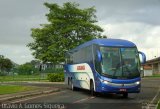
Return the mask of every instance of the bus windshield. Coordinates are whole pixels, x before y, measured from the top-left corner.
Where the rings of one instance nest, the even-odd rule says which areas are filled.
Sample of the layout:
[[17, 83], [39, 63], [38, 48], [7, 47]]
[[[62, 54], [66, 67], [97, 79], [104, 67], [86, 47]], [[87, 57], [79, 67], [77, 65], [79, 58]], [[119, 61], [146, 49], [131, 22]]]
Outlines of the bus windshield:
[[108, 77], [118, 79], [129, 79], [137, 77], [141, 76], [140, 75], [140, 64], [139, 57], [138, 53], [137, 48], [123, 48], [107, 47], [100, 47], [100, 50], [102, 54], [102, 75]]

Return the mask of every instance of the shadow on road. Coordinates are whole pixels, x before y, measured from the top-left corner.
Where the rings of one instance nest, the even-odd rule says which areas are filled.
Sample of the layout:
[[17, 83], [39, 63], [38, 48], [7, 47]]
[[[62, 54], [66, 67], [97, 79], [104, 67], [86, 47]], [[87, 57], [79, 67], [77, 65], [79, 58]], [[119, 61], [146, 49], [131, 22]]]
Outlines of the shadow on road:
[[[95, 97], [106, 99], [119, 99], [130, 100], [134, 100], [135, 98], [134, 97], [130, 97], [130, 96], [129, 94], [128, 98], [124, 98], [122, 94], [108, 93], [97, 93], [96, 92]], [[91, 96], [90, 91], [88, 90], [76, 88], [76, 90], [74, 90], [82, 94], [87, 96]], [[65, 88], [68, 90], [71, 90], [67, 88]]]

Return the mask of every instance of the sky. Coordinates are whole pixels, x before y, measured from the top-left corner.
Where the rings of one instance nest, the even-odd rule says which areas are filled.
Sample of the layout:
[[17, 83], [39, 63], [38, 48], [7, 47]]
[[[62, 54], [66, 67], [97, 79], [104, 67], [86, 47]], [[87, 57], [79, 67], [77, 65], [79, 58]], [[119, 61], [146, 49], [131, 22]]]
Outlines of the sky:
[[160, 43], [159, 45], [160, 37], [160, 14], [158, 14], [160, 11], [160, 0], [0, 0], [0, 55], [4, 55], [6, 57], [19, 64], [23, 64], [30, 61], [34, 59], [32, 52], [26, 45], [34, 40], [31, 37], [31, 28], [41, 27], [39, 25], [47, 23], [47, 19], [45, 15], [48, 13], [48, 9], [44, 6], [44, 2], [55, 3], [61, 5], [66, 2], [70, 1], [71, 2], [75, 2], [80, 4], [80, 8], [88, 8], [94, 6], [97, 11], [96, 14], [98, 20], [97, 25], [101, 26], [104, 30], [103, 34], [108, 36], [108, 38], [116, 38], [129, 40], [133, 42], [137, 45], [139, 51], [141, 51], [145, 53], [147, 57], [147, 60], [160, 56]]

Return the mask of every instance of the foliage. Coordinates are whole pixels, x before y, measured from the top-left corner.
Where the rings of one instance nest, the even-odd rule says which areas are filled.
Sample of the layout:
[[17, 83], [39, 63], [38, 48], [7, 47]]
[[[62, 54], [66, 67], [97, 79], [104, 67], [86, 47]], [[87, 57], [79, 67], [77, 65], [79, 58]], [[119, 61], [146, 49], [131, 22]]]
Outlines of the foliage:
[[38, 60], [33, 60], [29, 62], [30, 64], [34, 66], [39, 64], [42, 63]]
[[3, 57], [5, 56], [0, 55], [0, 69], [1, 73], [4, 72], [8, 72], [12, 69], [13, 65], [11, 60], [7, 58]]
[[50, 73], [49, 75], [48, 73], [47, 79], [51, 82], [63, 82], [64, 80], [64, 73]]
[[26, 63], [18, 66], [19, 67], [14, 68], [13, 71], [14, 73], [18, 73], [20, 75], [30, 75], [34, 74], [32, 75], [43, 73], [52, 73], [50, 72], [54, 73], [57, 72], [55, 73], [63, 72], [63, 68], [56, 68], [56, 66], [53, 66], [55, 65], [51, 63], [47, 64], [43, 64], [47, 66], [43, 69], [42, 70], [42, 65], [41, 67], [42, 63], [38, 60], [33, 60], [31, 61]]
[[63, 4], [63, 6], [59, 6], [59, 5], [55, 3], [53, 4], [45, 3], [44, 5], [49, 9], [49, 13], [47, 14], [46, 15], [49, 23], [48, 24], [44, 24], [39, 28], [34, 28], [32, 29], [32, 33], [31, 35], [34, 41], [33, 43], [29, 43], [28, 46], [33, 52], [34, 57], [44, 62], [48, 62], [57, 63], [64, 62], [64, 56], [65, 52], [84, 42], [95, 38], [99, 38], [102, 37], [100, 33], [104, 30], [103, 29], [95, 24], [97, 22], [95, 13], [96, 11], [94, 7], [83, 9], [79, 9], [79, 4], [75, 3], [68, 2]]
[[29, 75], [35, 73], [39, 72], [37, 71], [39, 70], [35, 68], [35, 66], [30, 63], [26, 63], [24, 64], [23, 64], [17, 67], [16, 72], [21, 75]]

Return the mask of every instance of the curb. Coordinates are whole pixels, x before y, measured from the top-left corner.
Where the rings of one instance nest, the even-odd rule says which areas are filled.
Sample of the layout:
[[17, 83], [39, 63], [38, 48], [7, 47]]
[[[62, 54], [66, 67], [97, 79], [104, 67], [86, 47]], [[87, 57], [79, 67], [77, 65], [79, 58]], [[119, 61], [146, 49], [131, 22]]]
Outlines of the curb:
[[0, 103], [13, 100], [27, 97], [32, 96], [34, 96], [44, 94], [50, 94], [51, 93], [60, 91], [61, 90], [57, 88], [53, 90], [42, 91], [38, 92], [34, 92], [26, 94], [21, 95], [17, 95], [10, 97], [2, 98], [0, 99]]

